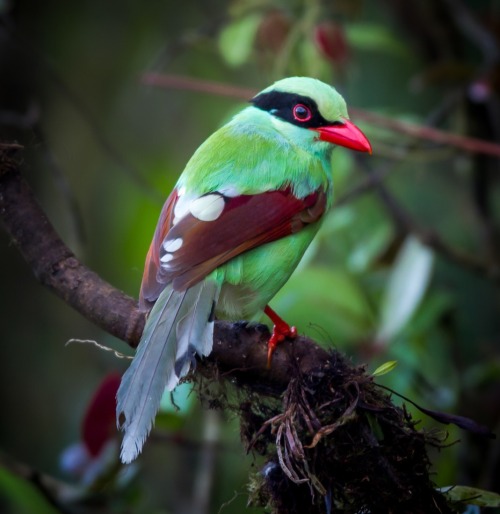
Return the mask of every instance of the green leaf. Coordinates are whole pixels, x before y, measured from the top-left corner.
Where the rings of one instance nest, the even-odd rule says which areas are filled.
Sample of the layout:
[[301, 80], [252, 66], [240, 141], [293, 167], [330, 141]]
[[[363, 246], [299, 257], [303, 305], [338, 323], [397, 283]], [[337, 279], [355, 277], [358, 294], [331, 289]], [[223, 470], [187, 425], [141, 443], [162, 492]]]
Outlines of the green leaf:
[[392, 371], [396, 367], [398, 362], [396, 360], [392, 360], [384, 363], [377, 368], [372, 374], [372, 376], [381, 376], [386, 374]]
[[348, 264], [350, 269], [355, 272], [360, 272], [367, 271], [370, 266], [389, 244], [392, 236], [392, 229], [388, 224], [380, 223], [373, 227], [372, 232], [366, 235], [361, 242], [354, 247], [348, 258]]
[[303, 38], [298, 45], [297, 49], [300, 57], [300, 66], [305, 75], [321, 79], [328, 81], [331, 74], [331, 65], [325, 58], [324, 60], [318, 50], [318, 47], [315, 43], [312, 38]]
[[59, 512], [48, 504], [40, 492], [27, 481], [11, 473], [7, 470], [0, 467], [0, 498], [3, 498], [7, 505], [11, 507], [11, 512], [18, 514], [56, 514]]
[[449, 500], [484, 507], [500, 507], [500, 495], [493, 492], [467, 486], [448, 486], [437, 489], [441, 492], [446, 495]]
[[500, 361], [497, 359], [489, 359], [486, 361], [482, 361], [477, 364], [469, 366], [465, 371], [462, 379], [464, 387], [467, 390], [478, 389], [490, 386], [495, 384], [500, 383]]
[[254, 39], [261, 20], [261, 14], [254, 13], [235, 20], [226, 26], [221, 32], [219, 39], [219, 49], [223, 57], [229, 65], [236, 67], [243, 65], [249, 58], [253, 48]]
[[409, 54], [408, 49], [401, 43], [401, 39], [396, 37], [392, 31], [382, 25], [369, 23], [348, 24], [345, 28], [347, 39], [351, 46], [359, 49], [371, 51], [376, 51], [404, 56]]
[[411, 322], [411, 329], [413, 333], [425, 334], [435, 326], [446, 312], [453, 308], [454, 304], [454, 297], [448, 292], [434, 289], [430, 289], [421, 303]]
[[376, 338], [380, 343], [388, 343], [403, 329], [412, 316], [422, 300], [431, 276], [433, 257], [433, 253], [413, 237], [409, 237], [405, 242], [397, 258], [389, 279], [382, 305], [380, 323]]

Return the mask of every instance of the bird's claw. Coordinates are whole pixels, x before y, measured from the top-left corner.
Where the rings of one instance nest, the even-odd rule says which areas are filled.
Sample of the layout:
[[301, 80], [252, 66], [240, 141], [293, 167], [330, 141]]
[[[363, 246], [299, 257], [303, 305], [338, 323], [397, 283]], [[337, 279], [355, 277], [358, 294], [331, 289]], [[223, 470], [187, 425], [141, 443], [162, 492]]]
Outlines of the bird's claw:
[[267, 368], [270, 369], [272, 360], [272, 356], [278, 344], [282, 342], [287, 338], [293, 339], [297, 337], [297, 330], [295, 326], [290, 326], [283, 322], [278, 325], [274, 325], [272, 333], [268, 343]]

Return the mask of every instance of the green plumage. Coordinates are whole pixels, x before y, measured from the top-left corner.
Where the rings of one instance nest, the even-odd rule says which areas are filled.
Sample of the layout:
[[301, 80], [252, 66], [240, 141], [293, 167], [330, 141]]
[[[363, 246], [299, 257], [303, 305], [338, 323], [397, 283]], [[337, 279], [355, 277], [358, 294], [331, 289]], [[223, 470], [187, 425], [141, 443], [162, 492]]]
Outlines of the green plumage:
[[[188, 194], [200, 195], [233, 187], [241, 194], [257, 194], [290, 186], [297, 198], [302, 198], [322, 188], [327, 194], [329, 208], [332, 202], [333, 190], [331, 167], [331, 154], [334, 147], [328, 143], [318, 142], [315, 132], [273, 118], [269, 113], [249, 106], [206, 140], [191, 158], [177, 184], [178, 188], [185, 187]], [[287, 280], [296, 267], [320, 226], [320, 221], [298, 233], [254, 249], [233, 259], [212, 273], [223, 288], [217, 308], [217, 315], [223, 318], [236, 319], [247, 319], [260, 312]], [[348, 116], [344, 99], [331, 87], [317, 80], [297, 77], [279, 82], [264, 91], [285, 89], [310, 96], [314, 91], [314, 97], [323, 116], [332, 121]]]
[[[317, 231], [324, 211], [331, 205], [333, 189], [330, 165], [331, 153], [336, 143], [368, 152], [369, 145], [363, 135], [360, 147], [344, 139], [341, 126], [348, 129], [348, 135], [357, 134], [348, 120], [345, 101], [333, 88], [315, 79], [294, 77], [280, 81], [253, 98], [253, 105], [245, 109], [203, 143], [189, 161], [164, 209], [147, 259], [141, 294], [142, 304], [157, 302], [148, 321], [135, 359], [125, 374], [119, 391], [117, 412], [120, 426], [126, 433], [122, 446], [122, 461], [129, 462], [137, 456], [150, 429], [165, 386], [171, 390], [188, 371], [195, 355], [209, 355], [212, 346], [213, 312], [220, 318], [247, 319], [262, 311], [291, 275]], [[244, 210], [250, 199], [255, 199], [258, 210]], [[276, 220], [276, 228], [265, 225], [268, 219]], [[241, 240], [240, 234], [248, 234], [248, 242]], [[211, 267], [212, 259], [221, 264]]]
[[[325, 144], [324, 152], [319, 155], [307, 150], [312, 146], [314, 134], [309, 130], [302, 138], [302, 146], [285, 134], [269, 127], [269, 114], [250, 107], [235, 117], [233, 121], [212, 135], [198, 150], [188, 164], [178, 184], [178, 188], [185, 187], [187, 194], [201, 195], [226, 188], [233, 188], [241, 194], [257, 194], [290, 186], [297, 197], [302, 198], [321, 188], [326, 191], [331, 204], [332, 186], [330, 162], [331, 145]], [[286, 281], [297, 265], [319, 227], [318, 223], [304, 230], [280, 240], [258, 247], [235, 258], [212, 273], [223, 286], [217, 310], [218, 317], [234, 319], [246, 319], [260, 312]], [[234, 170], [252, 170], [251, 174]]]

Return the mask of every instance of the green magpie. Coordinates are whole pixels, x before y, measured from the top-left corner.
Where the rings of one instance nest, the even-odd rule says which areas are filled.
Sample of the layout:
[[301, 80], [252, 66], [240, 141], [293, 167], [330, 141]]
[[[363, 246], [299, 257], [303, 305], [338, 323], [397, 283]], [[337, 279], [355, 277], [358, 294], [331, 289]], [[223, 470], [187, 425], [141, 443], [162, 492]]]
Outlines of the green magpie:
[[371, 154], [370, 142], [349, 119], [344, 99], [334, 88], [318, 80], [305, 77], [293, 77], [278, 81], [255, 96], [250, 105], [212, 135], [196, 150], [164, 205], [147, 255], [140, 293], [140, 307], [149, 314], [135, 357], [122, 378], [117, 395], [117, 423], [124, 434], [120, 459], [126, 464], [137, 458], [150, 431], [164, 391], [171, 391], [195, 364], [195, 356], [208, 356], [212, 350], [215, 319], [247, 320], [264, 311], [275, 324], [268, 346], [268, 366], [275, 346], [287, 337], [293, 338], [297, 333], [268, 306], [269, 302], [291, 275], [319, 228], [324, 214], [332, 204], [331, 154], [336, 145]]

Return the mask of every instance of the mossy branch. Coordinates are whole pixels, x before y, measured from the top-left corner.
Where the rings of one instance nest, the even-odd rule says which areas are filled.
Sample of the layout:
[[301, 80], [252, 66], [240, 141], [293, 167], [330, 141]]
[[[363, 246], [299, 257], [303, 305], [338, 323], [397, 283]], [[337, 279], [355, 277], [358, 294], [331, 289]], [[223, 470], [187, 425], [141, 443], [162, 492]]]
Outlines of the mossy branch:
[[[454, 512], [443, 496], [436, 491], [429, 477], [429, 463], [426, 451], [426, 444], [437, 444], [436, 440], [415, 428], [414, 423], [404, 409], [394, 406], [387, 394], [378, 388], [363, 367], [354, 367], [337, 352], [327, 352], [310, 339], [299, 337], [293, 342], [281, 344], [274, 355], [272, 369], [266, 368], [268, 331], [265, 326], [217, 321], [213, 352], [209, 358], [199, 363], [197, 370], [213, 384], [226, 378], [236, 385], [239, 400], [235, 408], [241, 418], [243, 440], [249, 448], [266, 456], [267, 463], [254, 485], [252, 501], [262, 505], [269, 504], [275, 513], [326, 512], [331, 507], [336, 512], [427, 512]], [[106, 331], [135, 347], [140, 339], [145, 317], [138, 309], [136, 301], [110, 285], [80, 262], [59, 237], [22, 176], [17, 156], [19, 145], [3, 143], [0, 147], [0, 217], [6, 230], [39, 281], [85, 317]], [[205, 391], [212, 403], [225, 404]]]

